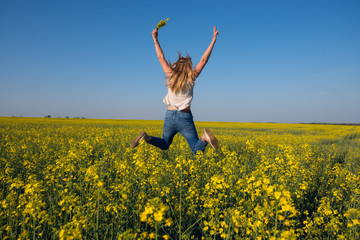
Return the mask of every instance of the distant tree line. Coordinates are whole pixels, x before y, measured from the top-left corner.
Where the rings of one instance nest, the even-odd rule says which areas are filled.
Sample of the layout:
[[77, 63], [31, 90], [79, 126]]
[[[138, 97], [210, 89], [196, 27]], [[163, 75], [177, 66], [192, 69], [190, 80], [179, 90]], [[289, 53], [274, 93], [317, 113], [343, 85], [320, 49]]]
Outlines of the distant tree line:
[[[81, 119], [79, 118], [83, 119], [86, 119], [86, 117], [72, 117], [72, 118], [77, 119]], [[47, 116], [44, 116], [44, 118], [50, 118], [53, 116], [49, 115], [45, 115]], [[68, 116], [64, 117], [67, 119], [71, 118]], [[57, 118], [63, 118], [59, 116], [58, 116]]]
[[323, 125], [344, 125], [355, 126], [359, 126], [360, 124], [360, 123], [319, 123], [315, 122], [313, 123], [301, 123], [304, 124], [308, 124]]

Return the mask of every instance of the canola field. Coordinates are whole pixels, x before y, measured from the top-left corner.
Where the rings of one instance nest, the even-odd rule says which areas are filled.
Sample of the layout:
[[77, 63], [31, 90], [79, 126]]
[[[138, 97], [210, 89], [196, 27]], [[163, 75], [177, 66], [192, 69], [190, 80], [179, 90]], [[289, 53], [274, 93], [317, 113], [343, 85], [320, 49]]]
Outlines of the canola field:
[[221, 142], [218, 151], [208, 147], [204, 153], [193, 154], [182, 136], [178, 133], [169, 150], [163, 151], [143, 142], [135, 149], [128, 148], [132, 140], [143, 128], [149, 135], [162, 136], [162, 121], [100, 120], [83, 119], [9, 118], [2, 117], [0, 123], [0, 239], [360, 239], [360, 126], [257, 123], [229, 123], [195, 122], [199, 134], [208, 126]]

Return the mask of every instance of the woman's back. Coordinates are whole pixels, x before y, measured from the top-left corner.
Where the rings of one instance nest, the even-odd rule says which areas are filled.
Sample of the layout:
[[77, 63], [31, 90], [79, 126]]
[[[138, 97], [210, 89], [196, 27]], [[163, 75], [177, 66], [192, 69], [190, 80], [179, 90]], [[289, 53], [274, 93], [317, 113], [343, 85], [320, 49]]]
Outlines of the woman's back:
[[163, 98], [163, 103], [179, 111], [191, 107], [191, 103], [193, 98], [193, 92], [194, 84], [191, 86], [186, 86], [178, 93], [173, 92], [168, 86], [168, 91], [167, 95]]

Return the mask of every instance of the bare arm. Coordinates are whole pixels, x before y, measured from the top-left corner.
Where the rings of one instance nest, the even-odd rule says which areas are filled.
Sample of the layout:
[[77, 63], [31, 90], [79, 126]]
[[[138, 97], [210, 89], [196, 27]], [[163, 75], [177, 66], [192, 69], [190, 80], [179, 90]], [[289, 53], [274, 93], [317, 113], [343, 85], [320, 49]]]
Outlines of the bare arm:
[[198, 77], [205, 66], [209, 59], [215, 43], [219, 34], [217, 30], [216, 29], [216, 25], [213, 29], [213, 36], [212, 40], [210, 44], [204, 53], [200, 61], [197, 65], [194, 70], [195, 76], [196, 77]]
[[171, 74], [172, 70], [165, 58], [165, 57], [159, 42], [158, 39], [158, 31], [159, 30], [155, 29], [152, 31], [152, 35], [154, 42], [155, 48], [157, 55], [157, 56], [164, 71], [167, 77], [169, 77]]

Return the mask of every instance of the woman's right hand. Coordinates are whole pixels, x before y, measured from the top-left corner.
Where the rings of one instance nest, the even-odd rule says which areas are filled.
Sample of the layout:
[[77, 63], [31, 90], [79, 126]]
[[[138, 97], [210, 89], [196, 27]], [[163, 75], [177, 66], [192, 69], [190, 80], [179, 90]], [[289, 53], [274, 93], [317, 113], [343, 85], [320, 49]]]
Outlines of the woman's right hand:
[[216, 40], [218, 35], [219, 35], [219, 30], [218, 32], [216, 28], [218, 27], [214, 26], [213, 29], [213, 40], [217, 41]]
[[155, 28], [152, 32], [152, 36], [155, 42], [156, 39], [157, 41], [158, 35], [158, 30], [156, 29]]

